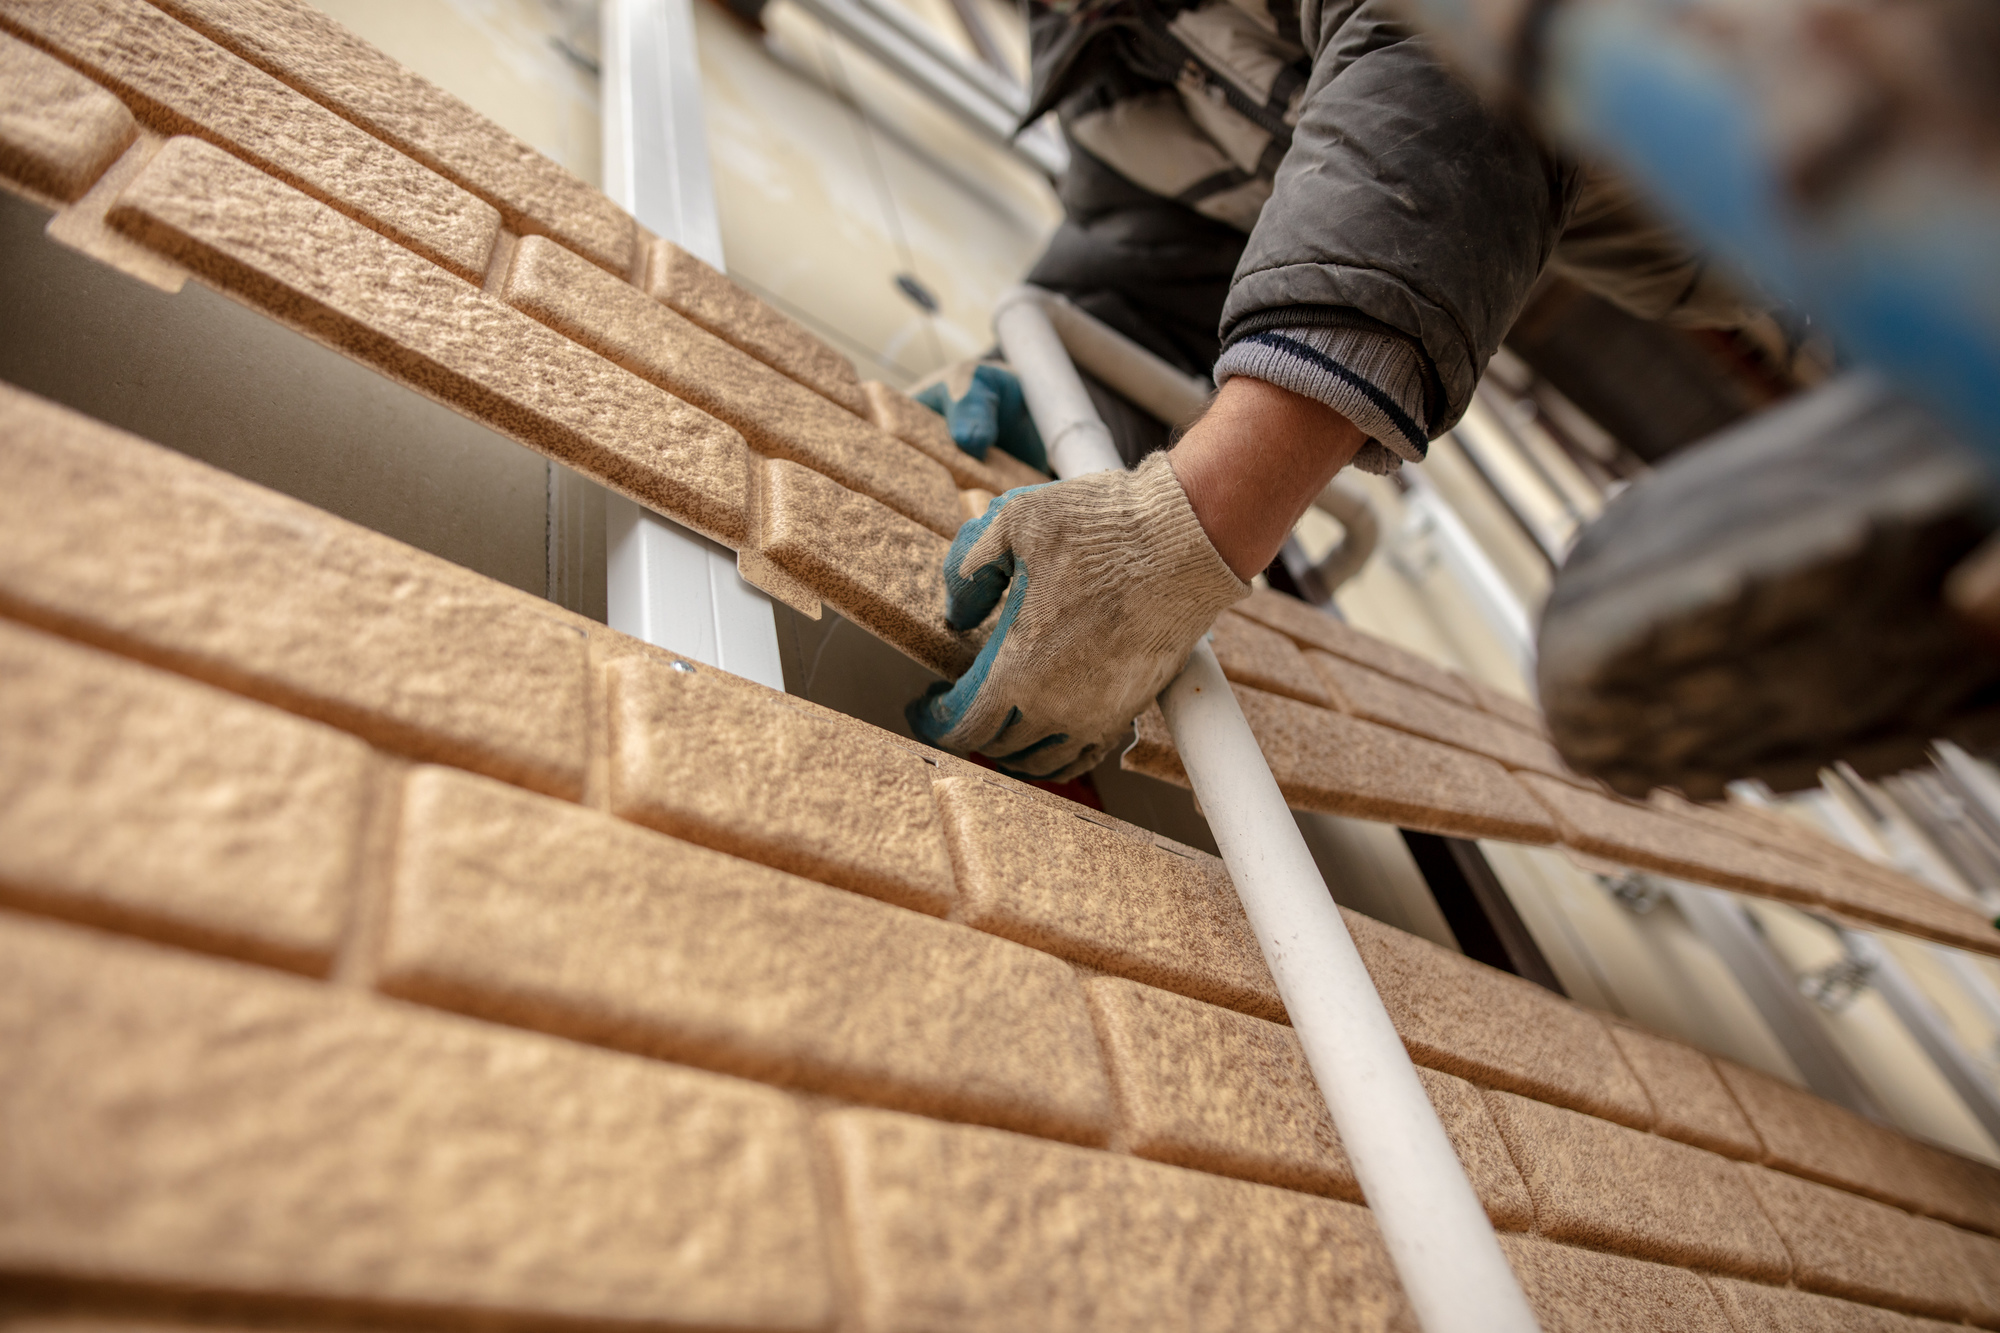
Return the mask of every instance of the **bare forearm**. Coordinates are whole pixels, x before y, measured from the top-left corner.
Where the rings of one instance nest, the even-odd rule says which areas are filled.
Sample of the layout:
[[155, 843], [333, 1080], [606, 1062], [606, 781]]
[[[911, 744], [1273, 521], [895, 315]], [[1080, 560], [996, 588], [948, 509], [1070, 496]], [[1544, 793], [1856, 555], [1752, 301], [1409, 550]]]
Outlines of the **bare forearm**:
[[1171, 458], [1175, 474], [1212, 544], [1238, 577], [1247, 580], [1268, 566], [1296, 521], [1327, 482], [1353, 458], [1368, 438], [1346, 418], [1321, 403], [1257, 379], [1237, 375], [1223, 386], [1209, 409], [1174, 448]]

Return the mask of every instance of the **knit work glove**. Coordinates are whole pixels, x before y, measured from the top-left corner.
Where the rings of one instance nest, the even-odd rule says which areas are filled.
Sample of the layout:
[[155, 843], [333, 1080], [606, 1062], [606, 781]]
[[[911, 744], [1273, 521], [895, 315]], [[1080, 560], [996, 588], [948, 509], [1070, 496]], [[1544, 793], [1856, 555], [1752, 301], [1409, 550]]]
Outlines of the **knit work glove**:
[[1042, 472], [1050, 471], [1044, 445], [1028, 410], [1019, 380], [1011, 370], [997, 364], [965, 361], [948, 369], [939, 380], [916, 391], [914, 399], [945, 417], [948, 430], [960, 450], [982, 461], [990, 448], [996, 447]]
[[1014, 776], [1063, 781], [1087, 771], [1129, 743], [1133, 720], [1171, 681], [1220, 611], [1250, 593], [1212, 546], [1163, 452], [1155, 453], [1132, 472], [1106, 472], [1007, 492], [960, 530], [944, 560], [948, 622], [956, 630], [978, 626], [1005, 596], [993, 632], [969, 670], [954, 684], [939, 683], [906, 710], [916, 734], [946, 749], [984, 752]]

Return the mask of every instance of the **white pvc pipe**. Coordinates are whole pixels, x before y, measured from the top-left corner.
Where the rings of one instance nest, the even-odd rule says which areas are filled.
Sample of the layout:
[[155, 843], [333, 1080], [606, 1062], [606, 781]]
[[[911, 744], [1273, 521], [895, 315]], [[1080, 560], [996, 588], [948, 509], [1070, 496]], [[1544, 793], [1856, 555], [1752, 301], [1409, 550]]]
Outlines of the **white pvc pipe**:
[[[1159, 699], [1181, 757], [1399, 1277], [1424, 1333], [1536, 1333], [1539, 1327], [1415, 1071], [1210, 646], [1203, 641]], [[1121, 468], [1121, 461], [1041, 303], [1032, 299], [1010, 302], [994, 319], [1010, 364], [1022, 381], [1028, 404], [1049, 450], [1058, 477]]]
[[1049, 295], [1032, 287], [1018, 287], [1004, 294], [994, 314], [994, 329], [1010, 367], [1018, 377], [1054, 474], [1060, 478], [1124, 468], [1120, 457], [1039, 297]]
[[1329, 482], [1313, 502], [1313, 507], [1339, 522], [1344, 530], [1343, 541], [1312, 569], [1328, 596], [1361, 570], [1379, 544], [1380, 525], [1368, 497], [1335, 479]]
[[995, 308], [996, 331], [1006, 313], [1019, 303], [1039, 307], [1071, 361], [1135, 404], [1170, 426], [1186, 426], [1204, 411], [1216, 388], [1210, 380], [1178, 371], [1132, 339], [1078, 307], [1060, 294], [1031, 285], [1020, 285], [1002, 294]]
[[1210, 647], [1203, 641], [1159, 700], [1180, 755], [1385, 1244], [1424, 1333], [1531, 1333], [1539, 1327], [1291, 814]]

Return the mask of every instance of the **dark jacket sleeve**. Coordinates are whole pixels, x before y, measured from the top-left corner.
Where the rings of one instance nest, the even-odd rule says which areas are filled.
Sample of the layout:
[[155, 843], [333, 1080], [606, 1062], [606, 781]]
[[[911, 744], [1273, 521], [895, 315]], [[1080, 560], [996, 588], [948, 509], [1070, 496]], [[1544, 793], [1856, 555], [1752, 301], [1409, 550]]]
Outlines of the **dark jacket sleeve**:
[[1555, 247], [1575, 194], [1577, 171], [1549, 154], [1523, 125], [1486, 107], [1469, 87], [1443, 65], [1431, 41], [1395, 21], [1391, 0], [1304, 0], [1300, 29], [1315, 63], [1295, 134], [1235, 275], [1221, 322], [1225, 347], [1274, 330], [1341, 328], [1391, 333], [1411, 340], [1428, 381], [1422, 429], [1433, 438], [1462, 416], [1480, 373], [1514, 320]]

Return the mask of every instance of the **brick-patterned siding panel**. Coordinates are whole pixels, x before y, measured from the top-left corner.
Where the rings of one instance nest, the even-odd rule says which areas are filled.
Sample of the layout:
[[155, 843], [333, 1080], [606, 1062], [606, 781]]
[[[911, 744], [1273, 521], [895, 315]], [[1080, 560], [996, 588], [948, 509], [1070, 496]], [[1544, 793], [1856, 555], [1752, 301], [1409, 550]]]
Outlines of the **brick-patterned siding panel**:
[[116, 97], [59, 61], [16, 39], [0, 32], [0, 174], [65, 203], [80, 197], [137, 135], [137, 127], [129, 111]]
[[1764, 1168], [1737, 1165], [1793, 1257], [1793, 1283], [1804, 1289], [1937, 1317], [1960, 1318], [1979, 1314], [1984, 1300], [1978, 1276], [1969, 1265], [1971, 1251], [1960, 1244], [1966, 1234], [1936, 1220], [1916, 1217], [1891, 1206]]
[[1567, 845], [1587, 854], [1716, 885], [1804, 903], [1817, 902], [1814, 876], [1804, 868], [1741, 840], [1664, 815], [1651, 808], [1534, 774], [1524, 774], [1519, 780], [1555, 816]]
[[[1129, 1150], [1141, 1157], [1356, 1201], [1363, 1196], [1295, 1033], [1289, 1027], [1111, 977], [1085, 983], [1117, 1094], [1121, 1130]], [[1447, 1074], [1421, 1068], [1417, 1071], [1482, 1203], [1497, 1227], [1526, 1230], [1534, 1220], [1529, 1196], [1476, 1088]]]
[[950, 540], [871, 499], [792, 462], [771, 459], [761, 464], [759, 552], [846, 617], [939, 674], [955, 678], [970, 666], [983, 640], [974, 632], [958, 632], [946, 626], [942, 565]]
[[1501, 1236], [1501, 1244], [1545, 1333], [1737, 1333], [1700, 1276], [1682, 1269], [1590, 1251], [1521, 1236]]
[[1573, 776], [1547, 740], [1525, 733], [1479, 710], [1444, 699], [1427, 690], [1326, 652], [1313, 650], [1306, 654], [1338, 708], [1344, 712], [1492, 758], [1509, 768], [1528, 770], [1570, 780]]
[[349, 730], [391, 749], [472, 769], [561, 796], [580, 796], [584, 780], [588, 649], [584, 635], [541, 600], [12, 388], [0, 385], [0, 611], [144, 658]]
[[1696, 1267], [1767, 1280], [1782, 1280], [1790, 1266], [1786, 1250], [1729, 1160], [1698, 1148], [1507, 1093], [1488, 1092], [1488, 1105], [1532, 1196], [1537, 1229], [1543, 1236], [1679, 1266]]
[[1759, 1160], [1774, 1168], [1919, 1211], [1931, 1211], [1934, 1177], [1916, 1144], [1900, 1134], [1764, 1072], [1725, 1060], [1716, 1060], [1718, 1071], [1762, 1141], [1765, 1151]]
[[2000, 1240], [1971, 1232], [1954, 1230], [1953, 1236], [1963, 1258], [1964, 1266], [1971, 1276], [1977, 1293], [1977, 1301], [1970, 1313], [1971, 1320], [1987, 1328], [2000, 1328]]
[[1282, 1004], [1225, 868], [1215, 859], [1178, 854], [1059, 808], [975, 778], [953, 777], [938, 783], [965, 920], [978, 927], [1083, 964], [1260, 1016], [1283, 1018]]
[[1723, 1081], [1710, 1057], [1698, 1050], [1620, 1023], [1609, 1024], [1613, 1039], [1657, 1111], [1653, 1132], [1729, 1156], [1754, 1161], [1762, 1160], [1763, 1145]]
[[2000, 935], [1987, 915], [1915, 881], [1890, 879], [1876, 874], [1857, 874], [1844, 870], [1812, 876], [1812, 884], [1822, 904], [1852, 919], [1992, 956], [2000, 956]]
[[1344, 909], [1343, 918], [1404, 1043], [1419, 1062], [1490, 1087], [1500, 1088], [1640, 1128], [1650, 1128], [1654, 1114], [1645, 1092], [1625, 1064], [1599, 1017], [1536, 985]]
[[1267, 626], [1227, 610], [1218, 617], [1213, 628], [1213, 649], [1228, 680], [1323, 707], [1330, 707], [1334, 703], [1321, 679], [1292, 639]]
[[0, 1272], [151, 1284], [270, 1297], [364, 1299], [371, 1303], [611, 1322], [812, 1330], [829, 1318], [829, 1280], [801, 1113], [787, 1095], [761, 1086], [430, 1012], [364, 994], [53, 925], [0, 918], [0, 1151]]
[[1483, 711], [1533, 735], [1546, 739], [1547, 733], [1545, 720], [1540, 710], [1532, 704], [1474, 677], [1461, 675], [1459, 681]]
[[[1497, 762], [1409, 734], [1245, 686], [1235, 686], [1238, 700], [1291, 807], [1401, 825], [1459, 837], [1487, 837], [1529, 843], [1553, 842], [1556, 832], [1546, 813]], [[1189, 781], [1157, 707], [1141, 715], [1137, 743], [1122, 759], [1124, 768], [1185, 786]]]
[[1648, 804], [1682, 822], [1695, 824], [1706, 837], [1716, 836], [1747, 843], [1804, 871], [1814, 897], [1829, 907], [1859, 920], [1992, 954], [2000, 953], [2000, 937], [1983, 917], [1908, 876], [1871, 861], [1781, 813], [1733, 804], [1701, 805], [1657, 789], [1648, 797]]
[[1962, 1226], [2000, 1237], [2000, 1169], [1988, 1162], [1971, 1159], [1922, 1143], [1910, 1142], [1918, 1160], [1918, 1184], [1907, 1191], [1918, 1210]]
[[544, 453], [548, 453], [722, 543], [740, 548], [748, 534], [749, 456], [738, 433], [474, 287], [459, 283], [386, 239], [205, 144], [185, 138], [170, 141], [117, 201], [112, 222], [285, 321]]
[[1735, 1333], [1944, 1333], [1964, 1326], [1937, 1322], [1790, 1288], [1779, 1288], [1720, 1277], [1708, 1278], [1710, 1290], [1730, 1319]]
[[459, 275], [477, 282], [484, 272], [501, 224], [497, 210], [191, 30], [143, 0], [0, 0], [0, 23], [38, 42], [124, 95], [143, 119], [163, 134], [191, 133], [232, 150], [248, 161]]
[[408, 784], [382, 967], [383, 985], [396, 993], [647, 1054], [873, 1103], [1092, 1144], [1105, 1141], [1110, 1118], [1109, 1092], [1080, 986], [1070, 966], [1015, 944], [654, 833], [601, 814], [448, 770], [419, 769]]
[[999, 478], [1005, 490], [1046, 483], [1052, 478], [1028, 464], [997, 448], [989, 449], [985, 463]]
[[496, 206], [508, 226], [517, 232], [546, 233], [597, 264], [622, 276], [634, 268], [636, 229], [630, 217], [598, 191], [449, 94], [392, 60], [303, 0], [154, 0], [159, 6], [259, 68]]
[[326, 971], [347, 924], [370, 769], [368, 747], [324, 726], [16, 625], [0, 623], [0, 896], [88, 921], [102, 921], [305, 970]]
[[1266, 589], [1254, 592], [1235, 608], [1238, 612], [1284, 633], [1304, 645], [1318, 648], [1427, 690], [1460, 704], [1476, 707], [1478, 700], [1463, 677], [1422, 657], [1352, 627], [1333, 616], [1291, 596]]
[[958, 486], [997, 495], [1014, 487], [1050, 480], [996, 448], [990, 448], [984, 460], [976, 459], [959, 448], [950, 435], [944, 417], [904, 393], [878, 381], [866, 381], [862, 386], [867, 402], [866, 418], [879, 428], [947, 468]]
[[937, 809], [931, 795], [932, 770], [922, 757], [881, 734], [879, 741], [789, 702], [785, 696], [710, 668], [643, 653], [610, 665], [612, 810], [625, 818], [700, 844], [940, 916], [952, 902], [952, 872]]
[[1158, 1333], [1162, 1330], [1254, 1329], [1261, 1333], [1386, 1333], [1415, 1327], [1369, 1214], [1357, 1206], [1130, 1158], [1057, 1145], [988, 1129], [949, 1125], [887, 1112], [847, 1111], [826, 1115], [820, 1128], [834, 1158], [854, 1273], [854, 1328], [862, 1333], [1019, 1333]]
[[867, 416], [867, 403], [852, 364], [810, 332], [697, 257], [668, 240], [654, 241], [646, 284], [651, 295], [705, 329], [857, 415]]
[[948, 538], [960, 522], [957, 490], [947, 470], [848, 411], [689, 321], [671, 309], [542, 237], [528, 237], [517, 246], [506, 282], [506, 298], [525, 312], [740, 431], [751, 448], [767, 455], [790, 459], [872, 497]]

